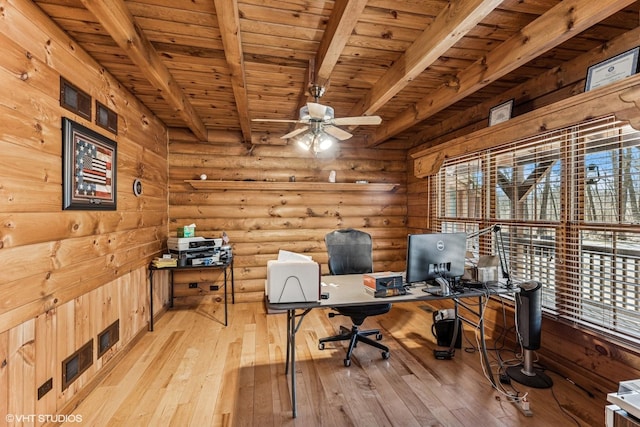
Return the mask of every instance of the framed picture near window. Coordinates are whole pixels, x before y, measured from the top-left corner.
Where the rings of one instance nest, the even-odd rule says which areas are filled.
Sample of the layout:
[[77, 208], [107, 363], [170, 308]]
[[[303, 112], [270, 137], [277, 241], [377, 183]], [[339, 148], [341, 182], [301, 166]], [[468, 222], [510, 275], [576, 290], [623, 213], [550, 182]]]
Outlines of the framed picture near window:
[[588, 68], [585, 86], [585, 92], [608, 84], [630, 76], [636, 73], [638, 68], [638, 58], [640, 51], [640, 47], [637, 47], [594, 65]]
[[71, 209], [80, 210], [116, 210], [117, 206], [116, 191], [116, 171], [117, 149], [116, 142], [105, 137], [94, 131], [67, 118], [62, 118], [63, 166], [63, 210]]
[[491, 126], [507, 121], [511, 118], [514, 100], [512, 99], [508, 101], [491, 108], [489, 115], [489, 121], [488, 125]]

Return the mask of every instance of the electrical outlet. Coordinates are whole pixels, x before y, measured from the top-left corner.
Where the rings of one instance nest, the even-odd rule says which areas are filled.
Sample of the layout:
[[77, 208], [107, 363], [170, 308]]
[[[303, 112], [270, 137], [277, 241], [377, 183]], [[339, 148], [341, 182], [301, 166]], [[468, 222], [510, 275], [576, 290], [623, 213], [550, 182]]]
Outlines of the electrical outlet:
[[198, 287], [198, 283], [196, 282], [192, 282], [190, 283], [189, 284], [189, 289], [199, 288]]
[[52, 378], [50, 378], [38, 388], [37, 392], [38, 396], [38, 400], [39, 400], [47, 393], [53, 388]]
[[219, 287], [218, 285], [210, 285], [210, 291], [216, 291], [220, 288]]

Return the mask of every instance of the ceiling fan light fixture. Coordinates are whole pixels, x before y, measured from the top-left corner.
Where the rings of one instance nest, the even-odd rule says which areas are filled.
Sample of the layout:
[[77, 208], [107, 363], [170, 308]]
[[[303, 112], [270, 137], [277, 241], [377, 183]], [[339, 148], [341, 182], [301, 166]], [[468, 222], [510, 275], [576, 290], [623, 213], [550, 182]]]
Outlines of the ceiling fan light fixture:
[[306, 133], [298, 138], [297, 139], [297, 143], [299, 147], [306, 151], [310, 150], [313, 143], [314, 137], [312, 133]]
[[316, 133], [308, 132], [298, 138], [297, 139], [297, 145], [302, 149], [306, 151], [312, 151], [316, 155], [319, 153], [327, 150], [333, 146], [334, 140], [331, 136], [322, 132]]
[[324, 151], [328, 149], [332, 146], [334, 141], [333, 140], [330, 136], [326, 134], [323, 134], [318, 136], [316, 144], [318, 151]]
[[309, 93], [316, 101], [316, 103], [318, 99], [324, 95], [326, 87], [314, 84], [308, 88], [309, 92]]

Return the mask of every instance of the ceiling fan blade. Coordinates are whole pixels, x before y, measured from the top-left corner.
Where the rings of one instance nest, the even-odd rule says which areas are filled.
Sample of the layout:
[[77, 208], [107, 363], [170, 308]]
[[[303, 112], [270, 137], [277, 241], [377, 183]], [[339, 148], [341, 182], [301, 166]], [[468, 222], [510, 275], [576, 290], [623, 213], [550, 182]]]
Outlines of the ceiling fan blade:
[[357, 116], [355, 117], [347, 117], [337, 118], [333, 119], [332, 123], [338, 125], [379, 125], [382, 121], [379, 116]]
[[326, 133], [340, 140], [344, 140], [348, 139], [352, 137], [352, 134], [332, 125], [326, 125], [323, 129]]
[[303, 126], [303, 127], [296, 129], [280, 137], [282, 139], [288, 139], [293, 137], [308, 130], [309, 129], [308, 126]]
[[300, 120], [280, 119], [271, 119], [260, 118], [256, 119], [252, 119], [253, 122], [265, 122], [284, 123], [301, 123], [301, 121]]
[[325, 115], [327, 107], [321, 104], [310, 102], [307, 103], [307, 104], [309, 115], [312, 119], [315, 119], [324, 120]]

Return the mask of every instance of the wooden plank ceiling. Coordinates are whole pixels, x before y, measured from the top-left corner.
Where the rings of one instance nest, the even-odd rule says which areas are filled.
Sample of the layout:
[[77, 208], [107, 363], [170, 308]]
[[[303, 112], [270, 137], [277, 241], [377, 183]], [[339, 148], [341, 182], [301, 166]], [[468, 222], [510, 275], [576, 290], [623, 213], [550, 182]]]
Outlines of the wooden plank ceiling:
[[286, 144], [280, 137], [293, 129], [292, 124], [252, 122], [254, 118], [297, 119], [299, 108], [312, 99], [307, 89], [312, 82], [327, 88], [320, 102], [334, 107], [336, 116], [381, 115], [383, 124], [349, 129], [355, 136], [344, 143], [371, 146], [413, 147], [425, 139], [425, 133], [437, 123], [483, 101], [500, 98], [501, 93], [582, 54], [638, 26], [638, 2], [627, 0], [455, 0], [341, 0], [337, 1], [305, 0], [35, 0], [36, 4], [165, 123], [171, 128], [186, 128], [203, 141], [231, 132], [247, 144]]

